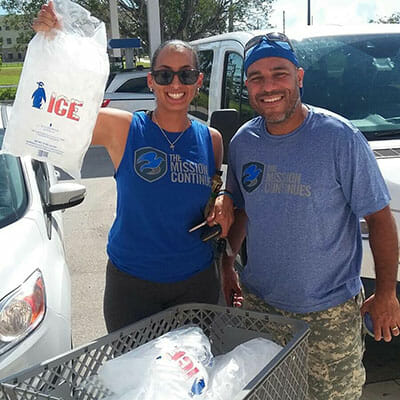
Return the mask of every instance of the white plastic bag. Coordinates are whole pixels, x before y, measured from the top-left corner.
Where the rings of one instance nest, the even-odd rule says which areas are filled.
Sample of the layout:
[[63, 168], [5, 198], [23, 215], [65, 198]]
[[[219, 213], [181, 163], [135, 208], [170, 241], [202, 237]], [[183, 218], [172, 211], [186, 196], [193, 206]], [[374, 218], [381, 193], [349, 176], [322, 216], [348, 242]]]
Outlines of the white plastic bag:
[[268, 364], [281, 350], [281, 346], [267, 339], [261, 338], [256, 338], [239, 345], [230, 352], [226, 354], [214, 357], [212, 368], [209, 372], [210, 378], [209, 388], [203, 400], [229, 400], [235, 397], [239, 391], [243, 389]]
[[98, 375], [86, 381], [82, 390], [100, 386], [104, 387], [114, 393], [106, 400], [230, 400], [241, 390], [278, 354], [282, 347], [271, 341], [263, 338], [252, 339], [238, 346], [227, 354], [213, 357], [209, 341], [200, 328], [195, 327], [177, 329], [166, 334], [104, 364], [98, 371]]
[[46, 35], [41, 32], [35, 35], [29, 44], [12, 111], [3, 143], [2, 152], [9, 153], [19, 156], [28, 155], [36, 159], [49, 162], [61, 168], [79, 180], [84, 155], [90, 144], [93, 130], [104, 93], [105, 85], [109, 72], [106, 35], [104, 23], [91, 16], [87, 10], [69, 0], [54, 0], [56, 12], [61, 18], [62, 30], [52, 30], [53, 35]]
[[104, 385], [115, 394], [109, 400], [175, 400], [202, 399], [208, 388], [208, 377], [207, 368], [211, 367], [212, 355], [209, 341], [200, 328], [196, 327], [176, 329], [127, 353], [107, 362], [98, 370], [99, 377]]

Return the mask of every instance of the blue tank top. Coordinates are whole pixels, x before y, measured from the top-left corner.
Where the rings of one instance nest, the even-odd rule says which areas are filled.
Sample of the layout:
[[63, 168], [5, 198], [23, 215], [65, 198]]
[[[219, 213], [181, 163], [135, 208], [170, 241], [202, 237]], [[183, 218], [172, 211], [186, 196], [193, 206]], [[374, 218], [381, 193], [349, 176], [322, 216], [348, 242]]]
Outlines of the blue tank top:
[[[212, 142], [208, 127], [194, 120], [176, 143], [174, 152], [157, 125], [143, 112], [136, 112], [133, 116], [123, 157], [115, 175], [117, 186], [117, 210], [116, 217], [109, 233], [107, 252], [110, 259], [117, 268], [141, 279], [157, 282], [174, 282], [184, 280], [210, 266], [213, 256], [211, 245], [201, 241], [199, 230], [192, 233], [187, 232], [191, 227], [201, 222], [204, 218], [203, 212], [211, 192], [211, 179], [215, 172], [215, 166]], [[180, 134], [166, 132], [170, 141], [174, 142]]]

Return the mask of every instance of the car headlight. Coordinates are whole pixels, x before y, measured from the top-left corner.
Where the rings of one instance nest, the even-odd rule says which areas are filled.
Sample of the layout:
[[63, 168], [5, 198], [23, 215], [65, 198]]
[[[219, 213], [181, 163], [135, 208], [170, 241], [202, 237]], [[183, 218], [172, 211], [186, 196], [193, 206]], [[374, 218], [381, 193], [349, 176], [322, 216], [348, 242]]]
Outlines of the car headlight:
[[33, 274], [28, 277], [24, 283], [0, 301], [0, 355], [18, 343], [40, 324], [44, 317], [46, 309], [46, 298], [44, 282], [40, 271], [36, 270]]

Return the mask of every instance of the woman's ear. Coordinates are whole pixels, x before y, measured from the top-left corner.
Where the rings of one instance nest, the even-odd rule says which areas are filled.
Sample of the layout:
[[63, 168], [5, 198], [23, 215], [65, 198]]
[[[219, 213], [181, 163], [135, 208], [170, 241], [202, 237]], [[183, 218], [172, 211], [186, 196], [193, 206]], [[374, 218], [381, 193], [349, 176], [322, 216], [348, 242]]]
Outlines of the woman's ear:
[[203, 83], [204, 75], [203, 73], [200, 73], [196, 84], [197, 85], [197, 89], [199, 90]]
[[153, 87], [154, 83], [153, 81], [153, 77], [151, 73], [152, 72], [148, 72], [147, 77], [147, 85], [152, 93], [153, 91]]

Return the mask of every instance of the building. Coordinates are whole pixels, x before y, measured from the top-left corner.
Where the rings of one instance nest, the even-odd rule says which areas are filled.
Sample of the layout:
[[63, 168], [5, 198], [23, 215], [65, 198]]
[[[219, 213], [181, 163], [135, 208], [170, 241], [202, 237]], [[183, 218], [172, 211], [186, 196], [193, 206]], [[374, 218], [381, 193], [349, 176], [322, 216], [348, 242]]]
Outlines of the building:
[[17, 43], [17, 39], [20, 33], [20, 31], [13, 28], [6, 22], [6, 16], [0, 14], [0, 57], [3, 62], [23, 62], [25, 57], [26, 51], [26, 45], [20, 45]]

